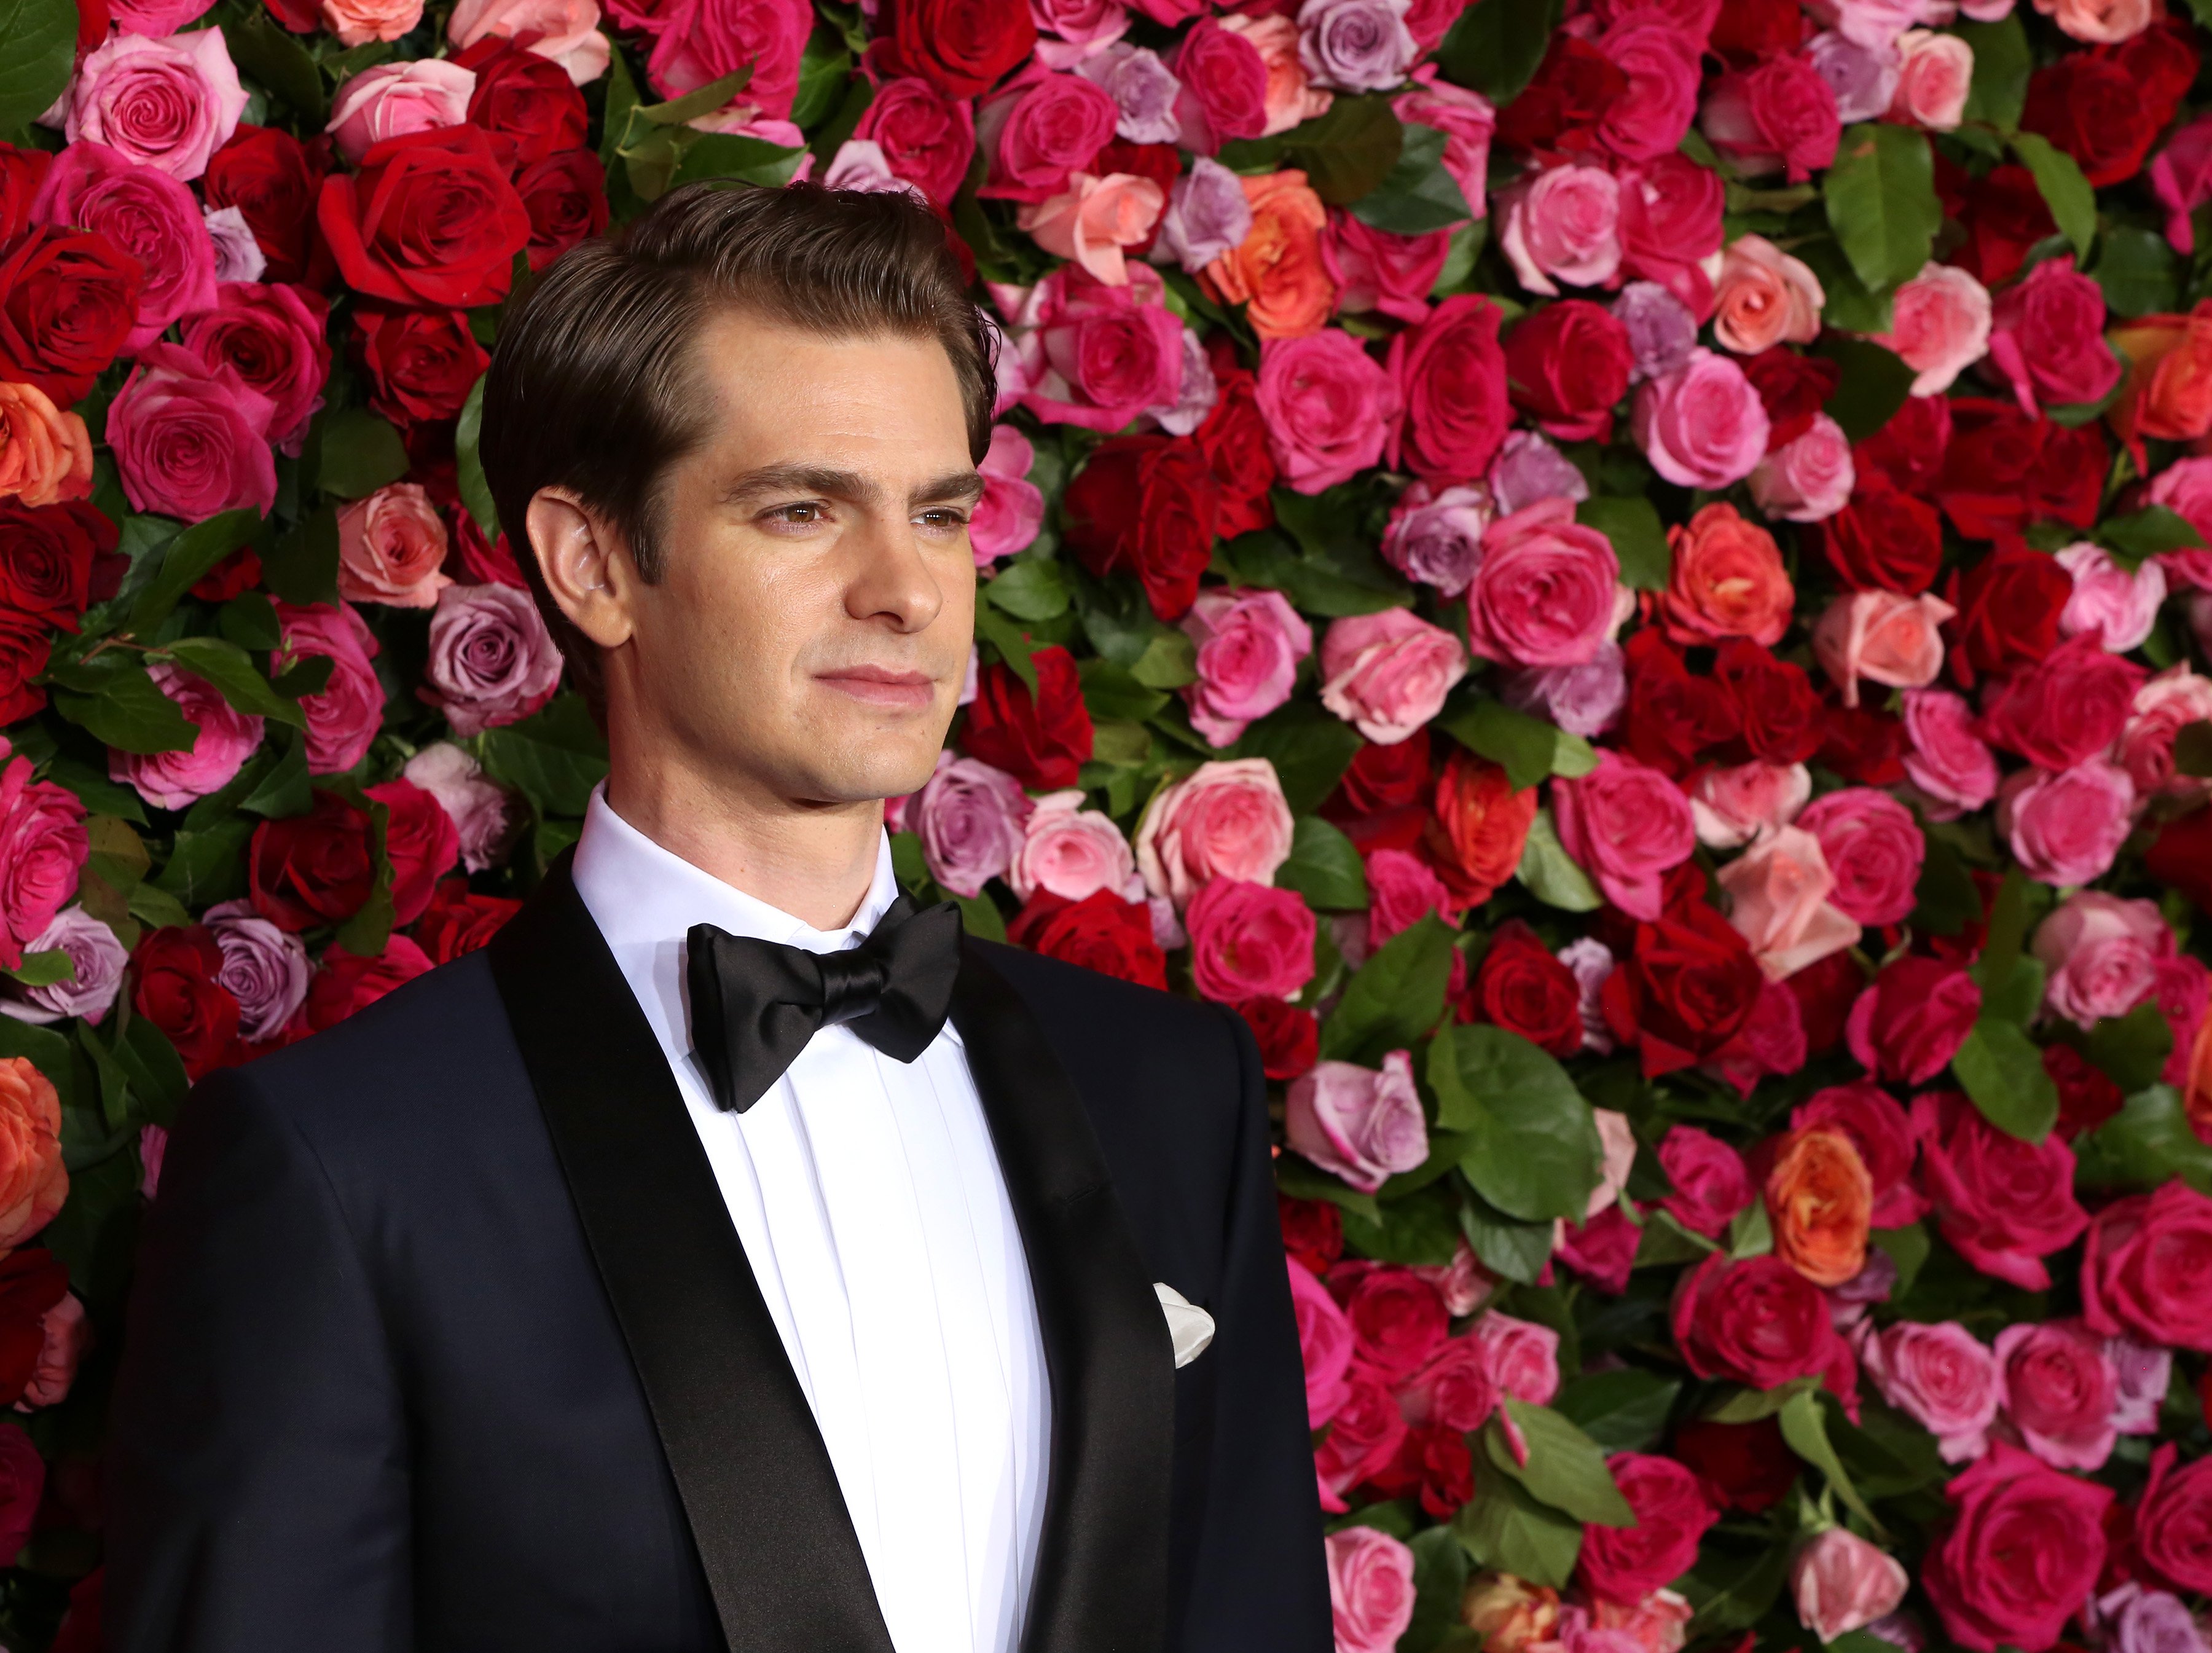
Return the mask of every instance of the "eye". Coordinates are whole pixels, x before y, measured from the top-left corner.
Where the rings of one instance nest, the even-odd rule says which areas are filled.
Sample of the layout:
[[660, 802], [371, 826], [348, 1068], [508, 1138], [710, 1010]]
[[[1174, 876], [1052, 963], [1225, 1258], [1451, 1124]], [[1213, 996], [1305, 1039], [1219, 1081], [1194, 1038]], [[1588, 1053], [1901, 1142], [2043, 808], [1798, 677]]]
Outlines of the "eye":
[[774, 525], [799, 526], [817, 526], [828, 521], [827, 506], [818, 500], [793, 502], [769, 508], [761, 514], [761, 520]]
[[931, 507], [917, 514], [915, 520], [918, 525], [939, 532], [949, 532], [957, 531], [969, 524], [969, 514], [962, 509], [951, 507]]

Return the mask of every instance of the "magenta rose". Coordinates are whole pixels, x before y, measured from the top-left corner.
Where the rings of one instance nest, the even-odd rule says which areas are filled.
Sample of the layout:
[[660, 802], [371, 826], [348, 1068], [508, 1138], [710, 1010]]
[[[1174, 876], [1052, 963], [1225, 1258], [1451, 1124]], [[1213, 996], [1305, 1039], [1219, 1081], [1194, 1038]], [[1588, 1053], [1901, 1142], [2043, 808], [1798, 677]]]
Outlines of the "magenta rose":
[[1988, 1449], [1988, 1432], [1996, 1420], [2003, 1394], [1996, 1359], [1989, 1349], [1955, 1321], [1936, 1323], [1899, 1321], [1877, 1332], [1869, 1331], [1857, 1346], [1862, 1368], [1886, 1401], [1918, 1422], [1936, 1437], [1942, 1458], [1951, 1463], [1979, 1458]]
[[2127, 1335], [2146, 1343], [2212, 1352], [2212, 1199], [2176, 1180], [2150, 1194], [2129, 1196], [2103, 1208], [2090, 1225], [2081, 1276], [2084, 1318], [2091, 1328], [2106, 1336]]
[[1750, 1204], [1754, 1193], [1742, 1157], [1737, 1151], [1693, 1125], [1673, 1124], [1657, 1146], [1656, 1157], [1673, 1188], [1659, 1203], [1683, 1227], [1710, 1238], [1717, 1238], [1738, 1213]]
[[2094, 758], [2057, 774], [2032, 766], [2013, 773], [2001, 786], [1997, 799], [1996, 829], [2007, 836], [2022, 872], [2038, 881], [2058, 887], [2091, 883], [2110, 869], [2128, 835], [2135, 797], [2133, 785], [2125, 771], [2102, 758]]
[[1601, 1601], [1630, 1607], [1670, 1583], [1696, 1563], [1699, 1539], [1719, 1517], [1695, 1471], [1673, 1458], [1634, 1452], [1620, 1452], [1607, 1459], [1607, 1469], [1635, 1516], [1632, 1523], [1622, 1528], [1594, 1523], [1586, 1526], [1577, 1571], [1584, 1586]]
[[2007, 380], [2023, 411], [2033, 419], [2046, 406], [2098, 403], [2118, 381], [2122, 366], [2105, 340], [2106, 309], [2103, 289], [2094, 279], [2077, 272], [2069, 256], [2039, 263], [2023, 280], [2001, 292], [1994, 302], [1987, 359]]
[[1559, 1334], [1554, 1329], [1491, 1310], [1478, 1319], [1467, 1335], [1482, 1347], [1492, 1383], [1499, 1396], [1510, 1396], [1534, 1405], [1548, 1405], [1556, 1395], [1560, 1383], [1558, 1360]]
[[1179, 626], [1194, 642], [1196, 680], [1183, 690], [1193, 727], [1215, 747], [1230, 746], [1241, 738], [1249, 723], [1285, 703], [1294, 688], [1299, 663], [1313, 651], [1312, 629], [1277, 591], [1248, 587], [1232, 591], [1213, 588], [1203, 590]]
[[1761, 59], [1754, 68], [1723, 73], [1712, 84], [1702, 112], [1701, 129], [1717, 150], [1746, 175], [1785, 172], [1790, 183], [1798, 183], [1835, 161], [1841, 126], [1835, 94], [1828, 83], [1805, 58], [1778, 52]]
[[917, 797], [910, 818], [932, 877], [948, 891], [961, 896], [975, 897], [991, 878], [1005, 876], [1022, 845], [1030, 803], [1016, 778], [980, 760], [941, 753], [936, 771]]
[[1908, 689], [1902, 695], [1902, 720], [1911, 749], [1902, 760], [1907, 776], [1932, 806], [1928, 810], [1931, 818], [1948, 820], [1985, 806], [1995, 794], [2000, 776], [1995, 753], [1979, 734], [1977, 716], [1965, 699], [1946, 690]]
[[1335, 1647], [1339, 1653], [1390, 1653], [1411, 1622], [1416, 1603], [1413, 1555], [1404, 1543], [1371, 1527], [1352, 1525], [1328, 1536], [1325, 1546]]
[[1633, 437], [1659, 475], [1680, 486], [1718, 490], [1747, 477], [1767, 451], [1770, 421], [1759, 395], [1736, 362], [1724, 356], [1699, 347], [1680, 369], [1639, 386], [1631, 422]]
[[203, 175], [211, 155], [230, 140], [247, 101], [221, 29], [204, 29], [158, 39], [127, 33], [113, 35], [85, 56], [69, 93], [63, 131], [69, 143], [88, 141], [107, 146], [132, 162], [149, 167], [183, 182]]
[[1450, 234], [1443, 230], [1413, 237], [1376, 229], [1340, 210], [1332, 210], [1321, 241], [1322, 262], [1336, 288], [1338, 311], [1346, 314], [1377, 312], [1416, 325], [1429, 313], [1428, 297], [1449, 253]]
[[2039, 1653], [2059, 1641], [2067, 1620], [2086, 1602], [2104, 1565], [2106, 1547], [2102, 1522], [2113, 1494], [2105, 1486], [2055, 1471], [2021, 1449], [2001, 1443], [1946, 1487], [1955, 1519], [1923, 1561], [1922, 1580], [1953, 1643], [1977, 1653], [1993, 1653], [2000, 1645]]
[[429, 655], [424, 670], [430, 687], [418, 691], [423, 700], [440, 708], [457, 732], [465, 736], [520, 720], [541, 707], [556, 688], [562, 673], [562, 657], [529, 594], [503, 585], [448, 586], [441, 592], [429, 626]]
[[1444, 1345], [1448, 1331], [1446, 1310], [1437, 1289], [1413, 1269], [1404, 1266], [1354, 1260], [1343, 1261], [1329, 1271], [1328, 1284], [1344, 1305], [1357, 1340], [1357, 1358], [1368, 1369], [1394, 1383], [1403, 1383]]
[[1460, 906], [1426, 862], [1408, 851], [1382, 848], [1368, 854], [1365, 864], [1370, 897], [1365, 947], [1370, 953], [1431, 913], [1457, 915]]
[[1273, 763], [1264, 757], [1203, 763], [1191, 774], [1161, 788], [1146, 811], [1134, 840], [1135, 861], [1148, 890], [1182, 909], [1210, 881], [1224, 878], [1259, 884], [1270, 884], [1291, 850], [1293, 821]]
[[1386, 456], [1392, 468], [1409, 471], [1432, 486], [1443, 489], [1481, 478], [1505, 436], [1510, 420], [1505, 360], [1498, 336], [1504, 313], [1492, 300], [1478, 295], [1455, 295], [1440, 303], [1427, 320], [1393, 338], [1387, 363], [1403, 410], [1402, 420], [1392, 431]]
[[1320, 651], [1322, 705], [1379, 745], [1391, 745], [1407, 739], [1437, 715], [1451, 688], [1468, 672], [1466, 652], [1453, 634], [1418, 617], [1408, 610], [1392, 607], [1370, 615], [1348, 617], [1331, 622]]
[[194, 520], [246, 505], [267, 514], [275, 506], [277, 481], [266, 436], [274, 409], [269, 399], [251, 387], [227, 362], [212, 367], [179, 346], [159, 344], [147, 347], [109, 409], [106, 432], [125, 494], [136, 509]]
[[1469, 647], [1480, 656], [1518, 665], [1537, 667], [1581, 665], [1593, 659], [1613, 628], [1620, 588], [1620, 563], [1611, 544], [1599, 530], [1577, 523], [1572, 502], [1552, 497], [1492, 522], [1482, 538], [1480, 555], [1468, 593]]
[[1883, 1080], [1908, 1085], [1923, 1084], [1947, 1067], [1978, 1018], [1981, 1009], [1981, 990], [1963, 967], [1940, 960], [1907, 955], [1891, 961], [1855, 1000], [1846, 1020], [1846, 1038], [1852, 1054], [1872, 1074]]
[[265, 428], [270, 440], [286, 454], [298, 456], [312, 416], [320, 408], [331, 357], [325, 334], [327, 307], [318, 295], [292, 285], [226, 281], [219, 283], [213, 306], [184, 321], [181, 345], [213, 371], [226, 364], [271, 405]]
[[1569, 856], [1595, 879], [1608, 900], [1631, 916], [1655, 923], [1661, 917], [1663, 875], [1689, 859], [1696, 848], [1695, 825], [1689, 803], [1668, 776], [1625, 755], [1601, 749], [1596, 767], [1587, 775], [1553, 782], [1553, 799], [1559, 836]]
[[63, 908], [75, 897], [88, 852], [85, 806], [75, 793], [54, 783], [34, 781], [29, 759], [18, 756], [9, 759], [0, 773], [0, 967], [13, 968], [20, 963], [24, 945], [45, 932]]
[[1917, 904], [1917, 888], [1925, 853], [1925, 842], [1910, 811], [1887, 793], [1869, 787], [1845, 787], [1814, 800], [1800, 813], [1795, 824], [1817, 837], [1836, 884], [1828, 899], [1837, 909], [1863, 925], [1901, 923]]
[[1598, 126], [1599, 139], [1612, 154], [1629, 161], [1645, 161], [1675, 151], [1696, 115], [1704, 40], [1689, 33], [1661, 9], [1617, 11], [1613, 23], [1594, 41], [1600, 52], [1628, 77], [1628, 90], [1608, 104]]
[[1018, 328], [1020, 362], [1028, 377], [1021, 403], [1043, 420], [1108, 432], [1118, 430], [1147, 409], [1173, 405], [1179, 400], [1184, 367], [1183, 326], [1159, 301], [1160, 278], [1146, 266], [1133, 266], [1128, 286], [1105, 286], [1072, 266], [1055, 272], [1033, 291], [1036, 326]]
[[787, 118], [797, 88], [800, 58], [814, 21], [811, 9], [795, 0], [675, 0], [647, 60], [647, 75], [653, 87], [670, 98], [682, 95], [744, 66], [752, 68], [752, 76], [739, 97], [769, 118]]
[[857, 139], [877, 143], [891, 173], [915, 185], [933, 201], [949, 204], [960, 189], [978, 142], [972, 107], [967, 100], [951, 98], [925, 78], [908, 77], [888, 80], [880, 87], [854, 133]]
[[976, 122], [977, 139], [992, 159], [988, 176], [979, 196], [1038, 204], [1064, 189], [1072, 171], [1093, 171], [1091, 162], [1101, 147], [1114, 138], [1119, 112], [1112, 97], [1089, 80], [1071, 73], [1053, 73], [1038, 65], [1012, 80], [981, 106]]
[[2124, 1015], [2154, 992], [2160, 963], [2174, 955], [2174, 937], [2155, 902], [2146, 899], [2125, 899], [2097, 890], [2079, 890], [2062, 903], [2038, 927], [2031, 950], [2046, 968], [2045, 1005], [2086, 1030], [2102, 1018]]
[[119, 250], [137, 259], [145, 271], [132, 329], [125, 341], [125, 352], [145, 349], [178, 319], [212, 306], [216, 297], [214, 250], [199, 205], [186, 185], [156, 167], [140, 166], [114, 149], [88, 138], [72, 144], [54, 159], [33, 204], [32, 216], [36, 222], [82, 228], [103, 235]]
[[1994, 1352], [2002, 1389], [2004, 1419], [2030, 1452], [2055, 1468], [2094, 1471], [2102, 1468], [2118, 1437], [2113, 1419], [2118, 1399], [2118, 1372], [2100, 1339], [2077, 1319], [2008, 1325], [1997, 1334]]
[[191, 746], [184, 751], [143, 754], [110, 750], [110, 777], [131, 786], [148, 802], [160, 808], [179, 810], [228, 784], [259, 746], [263, 735], [263, 719], [234, 709], [210, 684], [167, 660], [154, 660], [147, 667], [155, 684], [197, 730]]
[[281, 602], [276, 605], [283, 638], [274, 665], [280, 672], [312, 656], [330, 658], [333, 667], [325, 688], [301, 701], [307, 717], [306, 746], [311, 774], [332, 774], [349, 769], [365, 756], [381, 726], [385, 695], [372, 660], [380, 647], [360, 616], [342, 601], [336, 608], [320, 605], [301, 607]]
[[1263, 343], [1255, 394], [1271, 448], [1284, 482], [1302, 493], [1316, 494], [1350, 480], [1381, 459], [1389, 426], [1399, 413], [1399, 387], [1357, 339], [1341, 331], [1326, 328], [1299, 338], [1269, 338]]
[[1923, 1182], [1945, 1240], [1978, 1270], [2030, 1291], [2048, 1291], [2051, 1279], [2043, 1259], [2069, 1244], [2084, 1231], [2089, 1218], [2073, 1194], [2075, 1155], [2056, 1132], [2033, 1145], [1995, 1128], [1961, 1094], [1923, 1091], [1912, 1101], [1911, 1119], [1922, 1146]]
[[1193, 898], [1184, 919], [1191, 939], [1194, 981], [1206, 998], [1231, 1005], [1261, 996], [1289, 1000], [1313, 976], [1316, 926], [1311, 911], [1297, 894], [1224, 876], [1212, 880]]
[[1713, 286], [1706, 268], [1722, 249], [1725, 191], [1719, 174], [1680, 154], [1658, 157], [1623, 173], [1620, 197], [1620, 225], [1623, 272], [1662, 286], [1693, 314], [1706, 314], [1712, 307]]
[[1417, 480], [1399, 497], [1382, 535], [1382, 556], [1410, 580], [1432, 586], [1443, 597], [1455, 597], [1468, 588], [1480, 557], [1483, 537], [1496, 512], [1491, 489], [1482, 482], [1437, 489]]
[[994, 425], [988, 451], [977, 468], [984, 481], [983, 493], [971, 515], [969, 528], [972, 551], [978, 568], [988, 568], [1002, 557], [1019, 553], [1035, 541], [1043, 521], [1044, 502], [1042, 491], [1026, 478], [1034, 459], [1034, 447], [1012, 424]]
[[1354, 1351], [1354, 1336], [1349, 1320], [1326, 1287], [1298, 1260], [1285, 1257], [1305, 1383], [1310, 1428], [1318, 1430], [1328, 1423], [1343, 1404], [1348, 1392], [1346, 1378]]
[[1290, 1146], [1306, 1158], [1362, 1192], [1373, 1193], [1393, 1174], [1417, 1170], [1428, 1157], [1427, 1131], [1407, 1051], [1387, 1054], [1380, 1072], [1340, 1061], [1323, 1061], [1290, 1085], [1285, 1104], [1285, 1134]]
[[2202, 1594], [2212, 1590], [2212, 1458], [2201, 1458], [2176, 1470], [2176, 1445], [2170, 1441], [2159, 1446], [2151, 1456], [2148, 1478], [2136, 1508], [2133, 1525], [2139, 1553], [2156, 1577], [2180, 1589]]
[[[1460, 1433], [1480, 1427], [1496, 1409], [1498, 1395], [1488, 1349], [1471, 1333], [1447, 1340], [1408, 1380], [1400, 1396], [1401, 1409], [1414, 1427], [1440, 1426]], [[1429, 1271], [1419, 1270], [1425, 1279]]]
[[1182, 88], [1176, 104], [1182, 145], [1199, 155], [1212, 156], [1224, 142], [1261, 137], [1267, 122], [1267, 65], [1258, 47], [1241, 33], [1207, 16], [1187, 32], [1168, 64]]

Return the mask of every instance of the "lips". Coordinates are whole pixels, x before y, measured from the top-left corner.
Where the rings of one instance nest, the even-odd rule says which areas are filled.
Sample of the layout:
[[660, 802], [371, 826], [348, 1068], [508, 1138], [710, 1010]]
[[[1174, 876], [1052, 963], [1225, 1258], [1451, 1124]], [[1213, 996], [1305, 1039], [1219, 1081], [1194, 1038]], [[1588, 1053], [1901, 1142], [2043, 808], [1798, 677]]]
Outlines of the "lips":
[[819, 674], [817, 680], [866, 704], [890, 709], [920, 709], [932, 705], [935, 698], [935, 681], [926, 673], [911, 670], [898, 670], [878, 665], [864, 665]]

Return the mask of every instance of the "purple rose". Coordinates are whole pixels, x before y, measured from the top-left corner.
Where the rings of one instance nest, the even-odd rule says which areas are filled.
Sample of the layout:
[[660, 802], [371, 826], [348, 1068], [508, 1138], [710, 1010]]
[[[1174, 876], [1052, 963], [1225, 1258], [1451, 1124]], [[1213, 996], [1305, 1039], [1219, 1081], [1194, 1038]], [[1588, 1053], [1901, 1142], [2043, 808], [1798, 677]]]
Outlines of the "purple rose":
[[1170, 143], [1177, 141], [1181, 130], [1175, 106], [1182, 88], [1179, 80], [1153, 51], [1116, 41], [1077, 65], [1077, 72], [1107, 93], [1119, 109], [1116, 135], [1133, 143]]
[[1627, 331], [1632, 358], [1632, 384], [1662, 376], [1683, 366], [1697, 343], [1698, 324], [1696, 315], [1669, 289], [1655, 282], [1639, 281], [1627, 284], [1611, 307], [1611, 313]]
[[75, 969], [71, 979], [47, 986], [21, 989], [22, 999], [0, 999], [0, 1012], [25, 1022], [42, 1024], [76, 1016], [96, 1024], [104, 1018], [118, 994], [129, 955], [109, 927], [76, 905], [58, 913], [44, 931], [24, 946], [26, 953], [60, 950], [67, 955]]
[[2206, 1644], [2187, 1606], [2174, 1595], [2130, 1581], [2090, 1603], [2084, 1614], [2101, 1634], [2102, 1645], [2111, 1653], [2205, 1653]]
[[469, 754], [450, 742], [438, 742], [424, 748], [407, 763], [403, 771], [405, 780], [434, 797], [455, 826], [464, 866], [469, 872], [483, 872], [501, 862], [524, 823], [521, 815], [511, 809], [507, 791], [484, 776], [480, 767]]
[[1306, 0], [1298, 13], [1300, 63], [1315, 83], [1351, 92], [1385, 90], [1401, 85], [1420, 49], [1405, 22], [1410, 0]]
[[537, 710], [554, 693], [562, 672], [562, 657], [528, 593], [503, 584], [452, 585], [441, 591], [429, 627], [429, 653], [425, 672], [431, 687], [417, 691], [424, 701], [442, 709], [455, 732], [466, 737], [516, 721]]
[[204, 917], [223, 958], [218, 981], [240, 1002], [240, 1034], [246, 1041], [259, 1042], [276, 1037], [305, 1000], [313, 969], [301, 939], [259, 916], [249, 900], [238, 900], [211, 907]]
[[1526, 429], [1509, 433], [1490, 465], [1487, 478], [1498, 514], [1510, 515], [1547, 498], [1562, 498], [1578, 502], [1589, 497], [1589, 483], [1582, 472], [1541, 435]]
[[967, 898], [979, 896], [988, 879], [1004, 875], [1022, 848], [1030, 804], [1014, 776], [975, 758], [955, 758], [945, 753], [910, 811], [931, 875], [947, 890]]
[[1603, 943], [1590, 936], [1575, 939], [1554, 955], [1576, 977], [1580, 1000], [1580, 1012], [1584, 1030], [1584, 1048], [1608, 1054], [1616, 1045], [1602, 1009], [1601, 996], [1604, 984], [1615, 967], [1614, 956]]
[[1902, 57], [1895, 46], [1875, 46], [1861, 45], [1832, 30], [1816, 35], [1805, 47], [1806, 58], [1834, 94], [1839, 119], [1845, 124], [1877, 119], [1889, 110], [1902, 72]]
[[1364, 1192], [1373, 1193], [1393, 1174], [1419, 1168], [1429, 1153], [1426, 1126], [1407, 1050], [1389, 1052], [1379, 1072], [1340, 1061], [1325, 1061], [1291, 1084], [1287, 1097], [1285, 1129], [1291, 1147], [1310, 1161]]
[[1252, 228], [1253, 213], [1240, 178], [1229, 168], [1206, 156], [1194, 157], [1191, 170], [1176, 181], [1159, 224], [1156, 253], [1158, 262], [1177, 261], [1188, 272], [1195, 273], [1243, 242]]
[[2112, 1426], [2121, 1434], [2148, 1435], [2156, 1432], [2159, 1412], [2168, 1391], [2172, 1375], [2172, 1352], [2168, 1348], [2142, 1345], [2125, 1337], [2114, 1337], [2105, 1340], [2104, 1352], [2116, 1378], [2116, 1398], [2112, 1418]]
[[1497, 513], [1489, 487], [1480, 482], [1433, 490], [1425, 482], [1416, 481], [1399, 497], [1384, 532], [1382, 547], [1384, 557], [1409, 579], [1431, 586], [1445, 597], [1456, 597], [1468, 588], [1480, 562], [1481, 537]]
[[1539, 714], [1570, 732], [1589, 739], [1610, 727], [1626, 702], [1626, 689], [1624, 658], [1620, 646], [1609, 641], [1601, 643], [1591, 659], [1583, 664], [1525, 670], [1514, 674], [1500, 685], [1500, 698], [1514, 708]]
[[266, 270], [266, 258], [241, 210], [234, 205], [216, 209], [204, 209], [203, 216], [214, 255], [216, 282], [258, 283]]

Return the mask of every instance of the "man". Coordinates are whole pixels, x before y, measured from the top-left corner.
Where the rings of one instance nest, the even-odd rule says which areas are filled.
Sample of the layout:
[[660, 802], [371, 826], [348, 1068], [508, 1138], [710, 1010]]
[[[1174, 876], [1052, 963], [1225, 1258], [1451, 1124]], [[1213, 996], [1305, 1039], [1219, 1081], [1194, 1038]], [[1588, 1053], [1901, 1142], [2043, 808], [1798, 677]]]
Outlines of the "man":
[[933, 217], [911, 199], [799, 188], [678, 191], [627, 234], [568, 253], [506, 321], [487, 385], [483, 457], [503, 524], [608, 735], [612, 766], [574, 852], [490, 947], [404, 988], [332, 1031], [202, 1085], [182, 1109], [143, 1243], [111, 1437], [109, 1615], [118, 1649], [801, 1653], [1322, 1653], [1331, 1638], [1298, 1358], [1275, 1224], [1261, 1064], [1237, 1017], [961, 935], [952, 909], [916, 912], [893, 883], [881, 808], [929, 777], [968, 666], [975, 580], [967, 532], [994, 403], [988, 339]]

